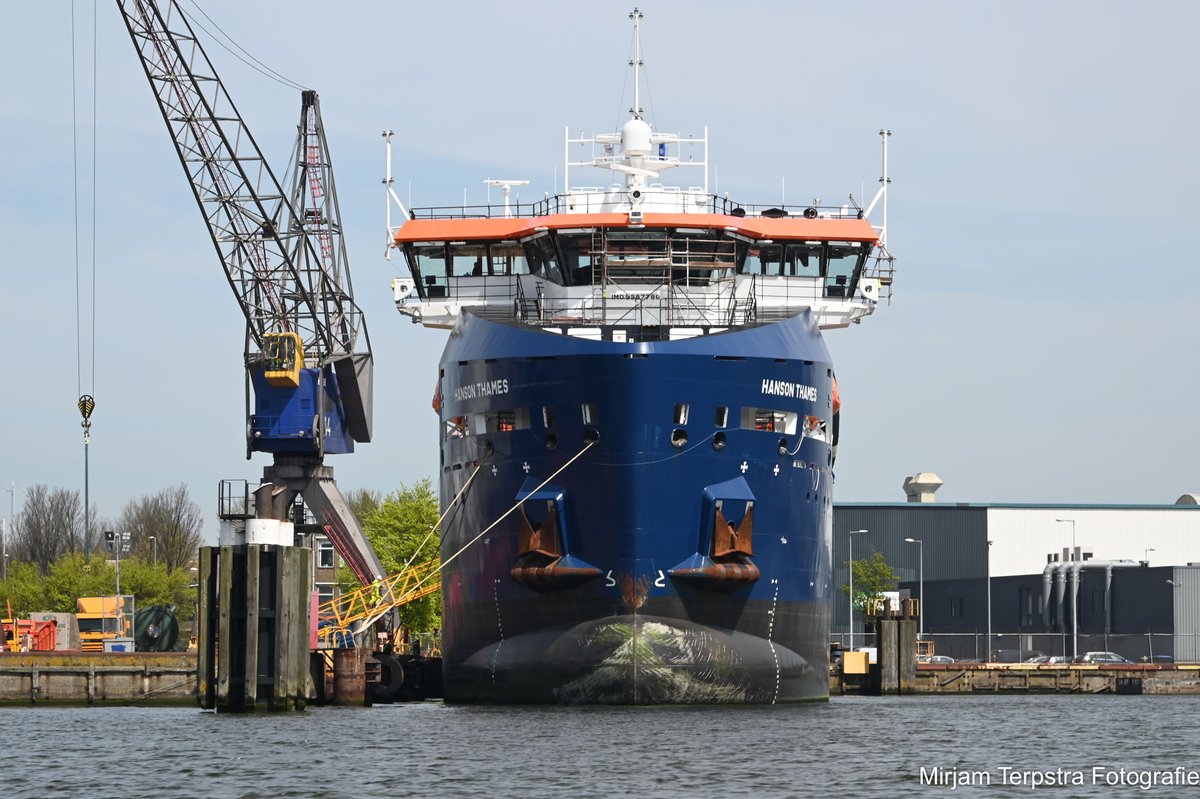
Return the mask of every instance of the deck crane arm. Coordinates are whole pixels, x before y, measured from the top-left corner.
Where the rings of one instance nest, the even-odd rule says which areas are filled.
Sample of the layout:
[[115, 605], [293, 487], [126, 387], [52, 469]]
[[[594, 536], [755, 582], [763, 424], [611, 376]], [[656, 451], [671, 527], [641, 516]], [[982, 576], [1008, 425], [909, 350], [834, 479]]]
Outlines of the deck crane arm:
[[254, 408], [247, 407], [247, 457], [256, 450], [275, 456], [255, 494], [254, 514], [259, 518], [286, 521], [294, 497], [300, 493], [346, 562], [364, 585], [385, 576], [384, 570], [334, 483], [332, 469], [323, 464], [324, 455], [354, 451], [354, 443], [370, 441], [372, 355], [363, 315], [353, 298], [330, 159], [315, 91], [302, 91], [301, 116], [289, 191], [285, 191], [257, 145], [176, 0], [116, 0], [228, 280], [246, 320], [245, 369], [254, 394]]

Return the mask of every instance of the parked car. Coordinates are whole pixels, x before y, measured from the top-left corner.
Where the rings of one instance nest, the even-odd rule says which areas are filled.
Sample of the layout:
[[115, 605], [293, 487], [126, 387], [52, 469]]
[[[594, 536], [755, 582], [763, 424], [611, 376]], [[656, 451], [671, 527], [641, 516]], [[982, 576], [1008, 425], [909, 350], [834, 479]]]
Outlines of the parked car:
[[1045, 664], [1051, 661], [1051, 656], [1045, 655], [1039, 655], [1028, 658], [1022, 662], [1024, 663], [1039, 664]]
[[1075, 663], [1096, 664], [1113, 664], [1130, 663], [1133, 662], [1116, 653], [1103, 651], [1088, 652], [1074, 660]]
[[1050, 656], [1045, 662], [1048, 664], [1068, 664], [1072, 662], [1072, 658], [1069, 656]]

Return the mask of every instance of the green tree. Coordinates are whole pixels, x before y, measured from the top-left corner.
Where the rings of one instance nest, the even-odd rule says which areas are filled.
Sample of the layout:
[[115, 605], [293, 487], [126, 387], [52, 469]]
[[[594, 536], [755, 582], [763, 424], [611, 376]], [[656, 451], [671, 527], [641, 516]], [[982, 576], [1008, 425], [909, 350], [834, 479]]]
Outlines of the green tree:
[[157, 605], [176, 605], [175, 617], [181, 622], [191, 619], [194, 615], [196, 596], [195, 589], [190, 587], [188, 571], [181, 569], [169, 570], [164, 562], [156, 563], [138, 558], [122, 562], [121, 585], [122, 593], [135, 596], [137, 610]]
[[[868, 601], [880, 598], [883, 592], [893, 590], [897, 587], [898, 581], [895, 572], [887, 563], [882, 553], [875, 550], [870, 558], [851, 561], [854, 589], [853, 606], [860, 611], [866, 610]], [[848, 583], [840, 588], [848, 597], [850, 593], [850, 587]]]
[[[116, 572], [114, 564], [106, 561], [102, 555], [94, 555], [85, 569], [85, 559], [81, 553], [63, 555], [51, 565], [44, 581], [44, 595], [46, 607], [36, 609], [74, 613], [77, 609], [76, 600], [82, 596], [110, 596], [116, 592]], [[122, 593], [128, 593], [122, 585]]]
[[29, 613], [46, 609], [45, 588], [43, 578], [37, 564], [30, 562], [17, 562], [8, 564], [7, 579], [0, 582], [0, 614], [7, 618], [10, 606], [15, 617], [23, 617]]
[[[397, 574], [411, 560], [415, 564], [437, 559], [439, 555], [439, 537], [435, 527], [439, 514], [438, 498], [429, 479], [425, 478], [409, 486], [404, 486], [388, 496], [363, 519], [364, 532], [389, 574]], [[441, 627], [441, 598], [439, 592], [411, 603], [399, 609], [398, 624], [420, 633]], [[346, 588], [357, 587], [348, 569], [343, 569], [339, 576], [339, 582]]]
[[[85, 559], [81, 553], [63, 555], [52, 564], [44, 577], [35, 562], [10, 563], [7, 580], [0, 582], [0, 615], [7, 616], [7, 603], [11, 603], [12, 612], [20, 617], [39, 611], [77, 612], [77, 598], [89, 596], [113, 596], [116, 592], [116, 562], [106, 561], [99, 555], [93, 556], [85, 569]], [[164, 563], [154, 564], [138, 558], [129, 558], [121, 561], [121, 594], [133, 596], [137, 609], [158, 605], [176, 605], [175, 616], [181, 623], [194, 618], [196, 593], [187, 570], [179, 569], [169, 571]]]

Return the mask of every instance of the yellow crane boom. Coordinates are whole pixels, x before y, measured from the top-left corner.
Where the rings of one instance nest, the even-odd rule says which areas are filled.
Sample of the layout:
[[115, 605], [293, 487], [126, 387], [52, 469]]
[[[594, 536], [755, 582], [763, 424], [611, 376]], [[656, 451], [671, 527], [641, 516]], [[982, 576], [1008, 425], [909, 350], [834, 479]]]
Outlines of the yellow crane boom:
[[391, 610], [437, 592], [441, 588], [439, 576], [440, 560], [434, 559], [423, 563], [411, 564], [399, 572], [352, 591], [347, 592], [318, 607], [319, 630], [319, 647], [324, 648], [334, 647], [347, 636], [354, 638]]

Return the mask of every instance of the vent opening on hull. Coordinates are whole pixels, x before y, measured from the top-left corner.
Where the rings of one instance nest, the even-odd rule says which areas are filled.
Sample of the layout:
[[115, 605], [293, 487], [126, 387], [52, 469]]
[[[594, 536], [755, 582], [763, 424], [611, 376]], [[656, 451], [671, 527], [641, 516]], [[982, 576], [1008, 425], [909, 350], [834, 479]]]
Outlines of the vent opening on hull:
[[713, 449], [716, 451], [720, 451], [724, 449], [726, 445], [726, 434], [722, 432], [718, 432], [713, 436], [712, 443]]
[[583, 439], [586, 444], [593, 444], [598, 442], [600, 437], [599, 432], [594, 428], [588, 428], [584, 429]]
[[798, 414], [794, 412], [748, 407], [742, 409], [741, 420], [741, 428], [759, 431], [783, 433], [791, 435], [796, 433], [798, 418]]
[[687, 445], [688, 438], [686, 430], [677, 427], [672, 433], [671, 438], [671, 443], [673, 447], [680, 448]]
[[686, 403], [675, 403], [673, 417], [675, 425], [687, 425], [688, 421], [689, 405]]

